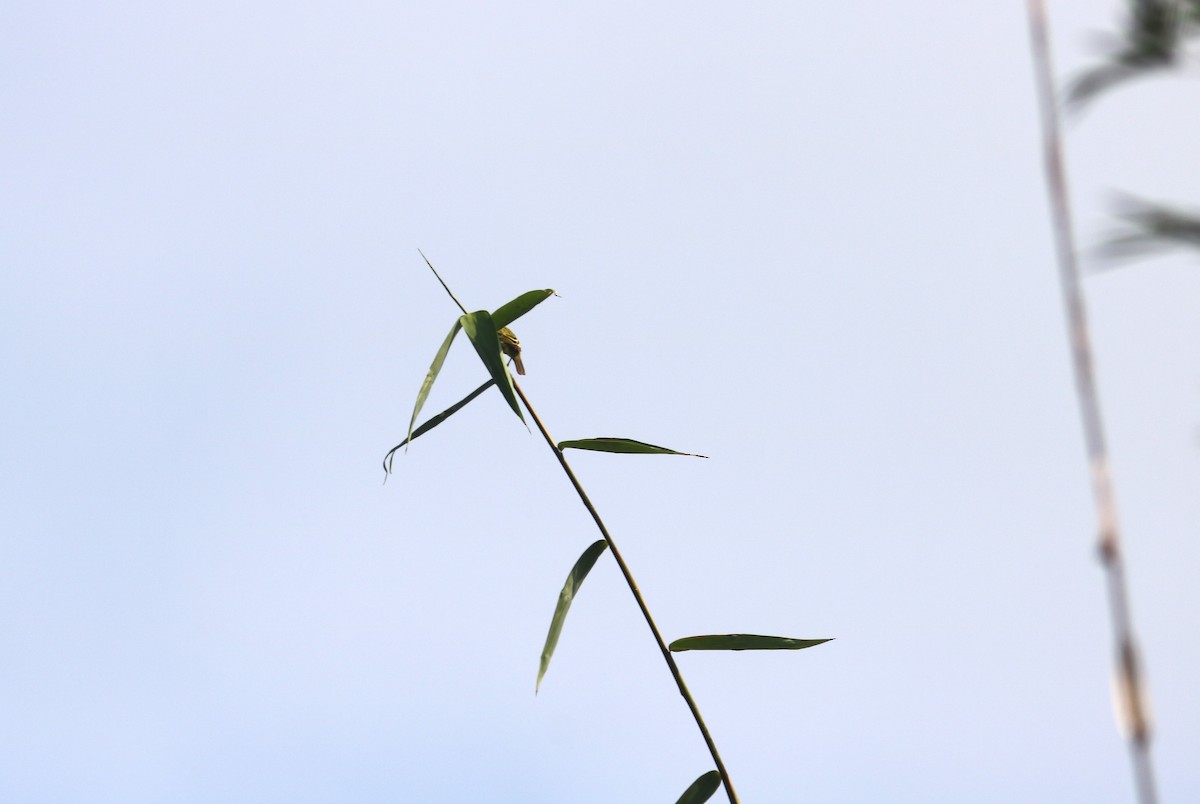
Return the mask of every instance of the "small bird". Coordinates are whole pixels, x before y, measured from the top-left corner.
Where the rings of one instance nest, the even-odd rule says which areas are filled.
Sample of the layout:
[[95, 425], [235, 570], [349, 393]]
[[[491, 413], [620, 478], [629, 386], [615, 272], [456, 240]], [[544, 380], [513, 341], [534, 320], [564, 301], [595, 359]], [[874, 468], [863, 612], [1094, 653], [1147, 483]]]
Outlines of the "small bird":
[[520, 342], [514, 333], [508, 327], [502, 327], [497, 333], [499, 339], [502, 352], [513, 360], [518, 374], [524, 376], [526, 373], [522, 363]]

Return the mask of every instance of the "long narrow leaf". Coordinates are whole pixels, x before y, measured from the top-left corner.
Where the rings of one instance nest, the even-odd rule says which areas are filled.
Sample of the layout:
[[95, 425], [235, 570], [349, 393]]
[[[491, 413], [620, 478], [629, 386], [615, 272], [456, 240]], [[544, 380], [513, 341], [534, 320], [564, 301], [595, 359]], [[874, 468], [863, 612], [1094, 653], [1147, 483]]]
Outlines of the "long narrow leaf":
[[387, 452], [383, 461], [383, 466], [385, 473], [391, 473], [394, 454], [409, 443], [440, 424], [477, 397], [494, 384], [494, 380], [489, 379], [463, 399], [436, 415], [427, 420], [415, 429], [410, 436]]
[[561, 441], [558, 445], [559, 450], [570, 449], [576, 449], [628, 454], [656, 454], [679, 455], [703, 458], [708, 458], [702, 455], [675, 451], [667, 448], [629, 439], [601, 437], [597, 438]]
[[455, 321], [452, 328], [439, 349], [421, 386], [410, 421], [407, 440], [411, 441], [413, 437], [413, 427], [419, 414], [442, 367], [454, 339], [462, 324], [460, 318]]
[[811, 647], [831, 641], [831, 639], [803, 639], [747, 634], [729, 634], [725, 635], [709, 635], [688, 637], [676, 640], [669, 645], [671, 652], [682, 652], [692, 650], [729, 650], [733, 651], [752, 650], [797, 650]]
[[455, 296], [446, 283], [438, 273], [429, 260], [419, 248], [418, 251], [447, 293], [454, 302], [465, 315], [468, 311]]
[[532, 309], [554, 293], [552, 289], [529, 291], [496, 309], [492, 314], [493, 321], [497, 330], [510, 324]]
[[606, 540], [601, 539], [589, 546], [580, 557], [571, 570], [561, 591], [541, 656], [539, 670], [535, 689], [536, 693], [545, 674], [558, 642], [566, 616], [581, 584], [607, 546]]
[[702, 804], [710, 799], [713, 794], [719, 789], [721, 783], [720, 774], [714, 770], [701, 775], [694, 781], [677, 801], [676, 804]]
[[490, 313], [482, 310], [461, 316], [459, 320], [464, 330], [474, 346], [480, 358], [513, 411], [525, 423], [516, 397], [511, 378], [504, 364], [497, 331]]

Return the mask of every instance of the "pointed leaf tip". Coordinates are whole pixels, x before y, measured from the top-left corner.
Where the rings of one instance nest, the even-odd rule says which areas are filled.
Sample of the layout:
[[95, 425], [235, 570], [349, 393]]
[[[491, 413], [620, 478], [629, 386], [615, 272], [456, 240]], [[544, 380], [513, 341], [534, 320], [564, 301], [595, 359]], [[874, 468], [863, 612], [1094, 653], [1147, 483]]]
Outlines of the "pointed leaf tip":
[[419, 249], [417, 250], [444, 289], [450, 297], [463, 313], [466, 314], [467, 310], [455, 296], [447, 284], [437, 271], [424, 253]]
[[530, 290], [496, 309], [492, 314], [493, 321], [497, 329], [508, 326], [546, 299], [555, 294], [552, 289]]

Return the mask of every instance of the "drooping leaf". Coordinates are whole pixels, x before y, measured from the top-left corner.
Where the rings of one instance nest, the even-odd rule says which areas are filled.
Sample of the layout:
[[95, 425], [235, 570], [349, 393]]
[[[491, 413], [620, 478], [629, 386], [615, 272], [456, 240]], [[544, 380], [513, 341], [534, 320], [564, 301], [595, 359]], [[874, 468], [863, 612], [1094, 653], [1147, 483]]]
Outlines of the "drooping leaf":
[[565, 619], [575, 596], [581, 584], [607, 546], [606, 540], [601, 539], [589, 546], [579, 558], [571, 570], [561, 591], [541, 656], [535, 692], [540, 688], [540, 684], [545, 674], [558, 642]]
[[713, 794], [718, 790], [721, 784], [720, 774], [715, 769], [702, 775], [694, 781], [677, 801], [676, 804], [702, 804], [710, 799]]
[[419, 414], [442, 367], [454, 339], [462, 324], [462, 318], [455, 321], [450, 332], [439, 349], [423, 382], [416, 400], [409, 427], [407, 439], [410, 443], [413, 437], [413, 427]]
[[384, 472], [389, 474], [392, 470], [392, 461], [396, 452], [414, 440], [440, 424], [477, 397], [494, 384], [494, 380], [489, 379], [463, 399], [436, 415], [427, 420], [415, 429], [410, 436], [387, 452], [383, 461]]
[[559, 450], [576, 449], [628, 454], [658, 454], [677, 455], [706, 458], [707, 456], [677, 451], [630, 439], [602, 437], [598, 438], [562, 441], [558, 445]]
[[539, 304], [555, 292], [551, 289], [529, 291], [496, 309], [492, 314], [493, 322], [498, 330], [509, 325]]
[[796, 650], [812, 647], [833, 640], [829, 639], [799, 639], [783, 637], [746, 634], [729, 634], [725, 635], [709, 635], [688, 637], [673, 641], [668, 648], [673, 652], [682, 652], [692, 650], [729, 650], [733, 651], [752, 650]]
[[506, 400], [516, 415], [525, 422], [516, 397], [511, 378], [505, 366], [496, 327], [491, 316], [487, 311], [481, 310], [461, 316], [459, 320], [464, 330], [474, 346], [479, 356]]

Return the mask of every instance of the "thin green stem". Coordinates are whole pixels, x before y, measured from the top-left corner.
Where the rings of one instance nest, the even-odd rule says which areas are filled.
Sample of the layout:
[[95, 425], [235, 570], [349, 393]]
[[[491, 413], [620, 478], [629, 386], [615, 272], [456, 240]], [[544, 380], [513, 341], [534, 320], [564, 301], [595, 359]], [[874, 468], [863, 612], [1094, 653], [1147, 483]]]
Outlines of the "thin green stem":
[[1117, 671], [1136, 788], [1141, 804], [1153, 804], [1158, 800], [1150, 750], [1151, 734], [1145, 702], [1122, 553], [1115, 495], [1093, 364], [1085, 301], [1082, 290], [1074, 240], [1069, 195], [1058, 124], [1058, 103], [1054, 86], [1045, 10], [1043, 0], [1028, 0], [1028, 14], [1042, 125], [1044, 166], [1057, 250], [1060, 281], [1073, 361], [1074, 375], [1090, 468], [1098, 529], [1098, 550], [1106, 576], [1111, 620], [1117, 656]]
[[714, 741], [671, 653], [667, 644], [664, 640], [626, 563], [598, 513], [565, 458], [521, 388], [514, 381], [514, 387], [522, 402], [548, 445], [554, 453], [564, 471], [606, 542], [623, 575], [630, 590], [650, 629], [681, 695], [684, 699], [709, 750], [727, 793], [730, 804], [739, 804], [739, 800]]

